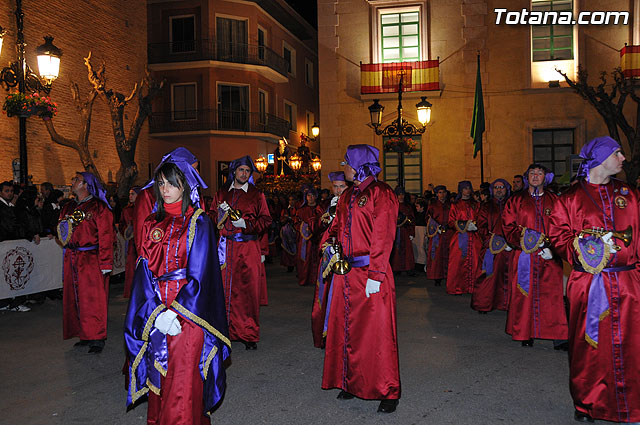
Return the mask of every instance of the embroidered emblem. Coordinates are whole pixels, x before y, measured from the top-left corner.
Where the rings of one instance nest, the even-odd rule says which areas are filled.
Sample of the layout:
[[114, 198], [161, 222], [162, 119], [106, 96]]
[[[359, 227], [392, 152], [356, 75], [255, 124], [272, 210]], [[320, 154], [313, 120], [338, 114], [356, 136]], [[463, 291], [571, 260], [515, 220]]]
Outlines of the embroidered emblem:
[[367, 195], [362, 195], [358, 201], [358, 206], [360, 207], [364, 207], [366, 204], [368, 200], [369, 199], [365, 196]]
[[627, 204], [627, 199], [622, 196], [617, 196], [615, 199], [615, 203], [618, 208], [622, 209], [626, 208]]
[[164, 234], [163, 230], [159, 228], [156, 228], [152, 230], [150, 234], [150, 237], [153, 242], [160, 242], [162, 239], [164, 235]]
[[546, 208], [544, 211], [544, 214], [548, 216], [552, 215], [551, 214], [551, 210], [550, 208]]
[[629, 190], [628, 188], [623, 186], [622, 188], [621, 186], [620, 193], [622, 195], [627, 195], [629, 194]]
[[10, 290], [23, 290], [29, 282], [30, 276], [34, 267], [34, 259], [32, 253], [24, 247], [17, 247], [16, 248], [9, 250], [6, 254], [3, 261], [2, 267], [4, 274], [4, 278], [9, 287]]

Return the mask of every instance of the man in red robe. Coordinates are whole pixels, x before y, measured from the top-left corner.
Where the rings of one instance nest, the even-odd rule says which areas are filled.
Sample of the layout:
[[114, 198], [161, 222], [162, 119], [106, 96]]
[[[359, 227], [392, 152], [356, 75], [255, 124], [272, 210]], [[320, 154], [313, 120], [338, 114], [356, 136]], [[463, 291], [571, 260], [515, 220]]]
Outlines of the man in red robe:
[[385, 183], [377, 180], [380, 169], [378, 148], [368, 145], [350, 145], [345, 156], [345, 178], [355, 185], [345, 190], [338, 203], [336, 215], [329, 230], [329, 236], [339, 243], [352, 268], [346, 275], [333, 275], [333, 293], [328, 321], [322, 389], [341, 388], [338, 399], [360, 398], [381, 400], [378, 411], [388, 413], [395, 412], [400, 394], [400, 386], [396, 321], [395, 283], [389, 260], [394, 238], [398, 207], [397, 199], [392, 189]]
[[118, 226], [118, 230], [125, 240], [126, 246], [126, 261], [125, 272], [124, 297], [129, 298], [130, 296], [137, 258], [138, 257], [134, 238], [134, 211], [136, 199], [141, 190], [140, 186], [129, 189], [129, 204], [122, 209], [120, 221]]
[[431, 201], [427, 209], [427, 232], [425, 242], [426, 264], [426, 271], [427, 279], [434, 280], [436, 286], [440, 286], [442, 279], [446, 278], [449, 246], [449, 238], [452, 232], [448, 230], [448, 219], [450, 207], [449, 201], [447, 200], [448, 194], [446, 187], [442, 185], [437, 185], [434, 190], [436, 194], [436, 198]]
[[412, 206], [405, 202], [405, 192], [404, 188], [399, 186], [395, 190], [399, 206], [394, 243], [391, 255], [391, 264], [393, 272], [399, 275], [402, 271], [406, 271], [411, 276], [415, 276], [415, 265], [413, 252], [412, 241], [415, 236], [415, 215]]
[[297, 232], [294, 223], [294, 218], [296, 215], [296, 200], [294, 195], [289, 195], [288, 199], [289, 201], [288, 206], [282, 209], [280, 219], [281, 227], [280, 231], [281, 245], [282, 250], [280, 264], [287, 267], [287, 272], [292, 272], [296, 265], [297, 243]]
[[[556, 249], [573, 267], [567, 285], [567, 295], [569, 306], [569, 348], [570, 388], [575, 408], [575, 420], [592, 423], [594, 419], [615, 422], [640, 422], [640, 322], [638, 316], [640, 309], [640, 272], [638, 268], [640, 239], [639, 196], [636, 188], [612, 177], [622, 170], [624, 158], [618, 142], [606, 136], [590, 141], [579, 154], [584, 160], [578, 174], [581, 179], [559, 198], [550, 217], [550, 239]], [[614, 231], [622, 232], [630, 226], [632, 239], [626, 242], [612, 239]], [[580, 234], [582, 230], [591, 230], [595, 228], [603, 230], [597, 235]]]
[[242, 342], [247, 350], [256, 350], [259, 339], [259, 314], [261, 287], [262, 252], [259, 239], [263, 233], [267, 231], [272, 221], [264, 195], [250, 181], [253, 172], [257, 170], [250, 156], [246, 156], [235, 160], [229, 165], [229, 178], [226, 184], [218, 191], [211, 204], [210, 213], [215, 216], [220, 235], [218, 251], [224, 285], [230, 339]]
[[473, 292], [478, 273], [481, 241], [477, 233], [477, 216], [480, 204], [472, 198], [473, 189], [470, 181], [461, 181], [458, 185], [458, 193], [455, 201], [449, 210], [448, 227], [455, 230], [450, 240], [447, 279], [447, 293], [457, 295]]
[[507, 202], [502, 215], [503, 222], [502, 227], [506, 242], [514, 248], [510, 271], [511, 295], [507, 319], [506, 331], [516, 341], [522, 341], [523, 346], [532, 346], [534, 338], [559, 340], [567, 340], [567, 321], [563, 298], [563, 281], [562, 260], [551, 251], [548, 240], [549, 218], [554, 209], [557, 196], [544, 188], [553, 180], [553, 173], [540, 164], [531, 164], [524, 176], [527, 187], [519, 193], [513, 195]]
[[64, 247], [63, 320], [63, 339], [79, 337], [80, 341], [75, 346], [89, 346], [89, 353], [99, 353], [103, 350], [107, 336], [107, 317], [109, 282], [109, 274], [112, 270], [113, 263], [114, 227], [114, 219], [106, 198], [106, 192], [96, 177], [89, 172], [78, 172], [72, 180], [71, 190], [77, 199], [69, 202], [61, 209], [58, 235]]
[[319, 261], [318, 252], [319, 235], [318, 222], [320, 217], [324, 212], [321, 207], [317, 204], [317, 191], [313, 188], [306, 188], [303, 193], [303, 204], [296, 210], [295, 221], [295, 226], [298, 231], [297, 252], [296, 263], [298, 282], [300, 286], [315, 284], [317, 269]]
[[331, 271], [333, 252], [328, 245], [333, 242], [329, 240], [328, 229], [336, 214], [337, 204], [340, 196], [347, 188], [344, 172], [331, 172], [328, 177], [331, 180], [334, 197], [329, 201], [329, 205], [326, 212], [320, 218], [319, 225], [323, 233], [320, 243], [322, 256], [317, 271], [316, 289], [314, 293], [314, 298], [312, 308], [312, 331], [314, 346], [318, 348], [324, 348], [325, 344], [326, 320], [328, 308], [330, 301], [331, 282], [333, 275]]
[[511, 186], [505, 179], [497, 179], [490, 186], [491, 197], [486, 203], [482, 204], [478, 216], [478, 233], [482, 240], [484, 253], [481, 271], [476, 287], [472, 296], [471, 307], [480, 313], [486, 313], [495, 309], [506, 311], [508, 307], [509, 295], [509, 265], [512, 255], [512, 249], [505, 241], [502, 229], [502, 212], [510, 193]]

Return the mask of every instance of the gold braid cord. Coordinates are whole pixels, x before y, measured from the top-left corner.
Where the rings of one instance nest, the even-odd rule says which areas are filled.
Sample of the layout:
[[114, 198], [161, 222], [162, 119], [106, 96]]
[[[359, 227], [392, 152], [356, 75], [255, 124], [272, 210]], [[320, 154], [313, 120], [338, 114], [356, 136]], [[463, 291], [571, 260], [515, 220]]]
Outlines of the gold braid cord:
[[192, 246], [195, 235], [196, 228], [196, 224], [197, 218], [205, 212], [202, 209], [198, 208], [194, 213], [191, 218], [189, 226], [188, 239], [188, 250], [190, 251]]
[[[167, 307], [163, 304], [161, 304], [154, 309], [146, 323], [143, 331], [142, 338], [145, 342], [136, 356], [131, 367], [130, 380], [130, 391], [132, 403], [148, 392], [149, 388], [150, 389], [159, 395], [160, 390], [156, 388], [151, 388], [149, 381], [145, 383], [146, 387], [141, 388], [139, 391], [135, 391], [136, 385], [136, 371], [143, 358], [148, 346], [148, 340], [149, 334], [157, 316]], [[155, 390], [159, 391], [155, 392]]]
[[231, 344], [229, 339], [212, 326], [206, 321], [200, 317], [194, 314], [186, 308], [174, 300], [171, 305], [171, 307], [190, 320], [205, 329], [231, 348]]
[[300, 225], [300, 234], [302, 238], [306, 241], [310, 239], [313, 235], [312, 232], [307, 238], [304, 234], [302, 230], [302, 228], [305, 223], [304, 220]]

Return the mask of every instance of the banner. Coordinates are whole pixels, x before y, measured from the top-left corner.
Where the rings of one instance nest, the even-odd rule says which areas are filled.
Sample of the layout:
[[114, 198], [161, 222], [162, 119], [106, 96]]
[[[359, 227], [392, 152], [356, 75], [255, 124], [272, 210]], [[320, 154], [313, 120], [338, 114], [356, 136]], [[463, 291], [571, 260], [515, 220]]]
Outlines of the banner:
[[[62, 272], [63, 256], [63, 249], [56, 243], [55, 239], [42, 238], [39, 245], [26, 240], [15, 240], [0, 242], [0, 299], [11, 298], [61, 288], [63, 280]], [[114, 258], [112, 275], [124, 272], [126, 263], [126, 241], [118, 232], [114, 249]]]
[[426, 264], [426, 254], [424, 250], [424, 241], [426, 237], [426, 226], [415, 226], [415, 235], [412, 243], [415, 263], [422, 264]]
[[397, 93], [400, 79], [400, 74], [404, 74], [403, 83], [403, 91], [409, 92], [439, 90], [439, 64], [438, 60], [429, 60], [427, 61], [388, 63], [381, 63], [361, 64], [361, 94]]

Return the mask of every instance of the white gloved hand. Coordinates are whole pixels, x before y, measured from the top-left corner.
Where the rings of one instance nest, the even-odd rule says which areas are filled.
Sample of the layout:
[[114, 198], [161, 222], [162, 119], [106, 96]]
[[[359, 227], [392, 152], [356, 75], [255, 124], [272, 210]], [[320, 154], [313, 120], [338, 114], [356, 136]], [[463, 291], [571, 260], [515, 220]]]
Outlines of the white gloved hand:
[[265, 255], [261, 255], [261, 263], [264, 263], [265, 259]]
[[240, 218], [240, 219], [236, 221], [232, 221], [232, 225], [237, 228], [246, 228], [246, 224], [244, 218]]
[[542, 248], [538, 253], [539, 256], [545, 260], [549, 260], [552, 259], [553, 256], [549, 248]]
[[226, 201], [223, 201], [219, 206], [222, 210], [226, 212], [230, 210], [231, 208]]
[[410, 235], [409, 238], [410, 241], [413, 241], [414, 238], [415, 237]]
[[506, 245], [504, 250], [507, 252], [509, 252], [513, 250], [513, 248], [512, 248], [508, 245]]
[[168, 334], [172, 336], [178, 335], [181, 331], [181, 326], [177, 317], [177, 313], [171, 310], [166, 310], [158, 315], [155, 321], [154, 325], [158, 330], [164, 334]]
[[475, 223], [473, 223], [470, 219], [467, 223], [466, 231], [477, 231], [478, 229]]
[[608, 232], [601, 237], [602, 241], [606, 244], [609, 245], [610, 251], [614, 251], [613, 250], [614, 243], [612, 238], [613, 237], [613, 233], [612, 232]]
[[330, 206], [334, 206], [337, 205], [339, 198], [340, 197], [334, 196], [331, 201], [330, 204]]
[[381, 282], [370, 279], [367, 279], [365, 291], [366, 297], [369, 298], [371, 294], [374, 294], [379, 292], [380, 290], [380, 286]]
[[109, 269], [103, 269], [105, 270], [101, 270], [101, 273], [104, 275], [109, 273], [113, 270]]

